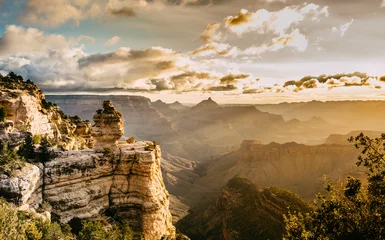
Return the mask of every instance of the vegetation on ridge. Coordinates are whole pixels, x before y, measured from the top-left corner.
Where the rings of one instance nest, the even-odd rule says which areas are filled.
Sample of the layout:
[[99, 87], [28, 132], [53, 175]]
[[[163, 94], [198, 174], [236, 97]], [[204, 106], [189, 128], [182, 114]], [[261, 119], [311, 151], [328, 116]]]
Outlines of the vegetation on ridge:
[[376, 239], [380, 240], [385, 238], [385, 134], [377, 138], [372, 139], [361, 133], [359, 136], [350, 138], [349, 142], [354, 142], [356, 148], [361, 149], [361, 153], [358, 158], [357, 165], [367, 168], [367, 179], [368, 183], [366, 187], [360, 180], [352, 178], [348, 178], [342, 188], [336, 186], [330, 181], [326, 182], [326, 195], [319, 194], [316, 199], [314, 209], [309, 213], [305, 214], [300, 212], [292, 214], [289, 213], [286, 217], [286, 233], [283, 239], [304, 239], [308, 240], [325, 239], [347, 240], [353, 239], [357, 240]]

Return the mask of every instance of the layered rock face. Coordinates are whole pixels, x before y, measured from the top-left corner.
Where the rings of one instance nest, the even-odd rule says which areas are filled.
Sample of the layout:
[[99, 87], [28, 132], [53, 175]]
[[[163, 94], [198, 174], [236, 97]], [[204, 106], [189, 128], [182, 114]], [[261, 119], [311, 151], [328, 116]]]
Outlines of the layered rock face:
[[103, 109], [98, 110], [98, 114], [94, 115], [93, 119], [95, 123], [92, 129], [92, 135], [96, 142], [95, 149], [103, 149], [103, 147], [116, 147], [116, 143], [124, 134], [124, 129], [122, 117], [122, 114], [115, 109], [111, 101], [103, 101]]
[[175, 237], [175, 229], [172, 224], [172, 219], [169, 210], [169, 196], [164, 186], [160, 166], [160, 150], [157, 146], [153, 151], [146, 150], [150, 142], [139, 142], [132, 144], [119, 145], [115, 152], [109, 154], [97, 153], [93, 150], [58, 152], [58, 157], [53, 161], [46, 163], [45, 174], [44, 200], [51, 204], [54, 208], [53, 212], [61, 223], [66, 223], [75, 218], [94, 218], [108, 212], [114, 216], [128, 221], [135, 232], [142, 233], [145, 239], [160, 239], [165, 236]]
[[7, 111], [7, 119], [14, 122], [14, 127], [21, 130], [22, 129], [29, 130], [33, 134], [38, 134], [47, 135], [53, 138], [54, 134], [55, 128], [51, 123], [47, 114], [45, 114], [41, 111], [42, 109], [40, 103], [43, 95], [36, 96], [28, 94], [23, 91], [19, 90], [14, 90], [6, 92], [1, 90], [0, 97], [0, 105], [4, 107]]
[[[80, 118], [72, 118], [66, 115], [57, 107], [48, 104], [45, 100], [44, 94], [40, 91], [31, 92], [29, 91], [23, 90], [17, 89], [2, 91], [0, 93], [0, 105], [6, 109], [7, 113], [6, 119], [13, 122], [14, 130], [7, 130], [8, 133], [15, 132], [24, 132], [28, 131], [34, 135], [40, 135], [49, 138], [61, 148], [67, 150], [74, 150], [79, 149], [92, 148], [94, 143], [90, 133], [91, 123], [86, 121], [81, 121]], [[18, 83], [17, 87], [25, 87], [26, 83]], [[30, 85], [36, 90], [36, 86]]]

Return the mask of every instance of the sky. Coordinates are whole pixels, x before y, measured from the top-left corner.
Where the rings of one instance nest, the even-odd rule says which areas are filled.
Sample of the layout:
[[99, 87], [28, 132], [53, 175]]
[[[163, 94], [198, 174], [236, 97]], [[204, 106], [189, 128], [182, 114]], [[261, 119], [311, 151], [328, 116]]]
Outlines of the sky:
[[385, 98], [385, 0], [316, 0], [310, 1], [290, 0], [0, 0], [0, 74], [4, 75], [12, 71], [34, 82], [48, 94], [121, 94], [146, 96], [153, 100], [161, 99], [166, 102], [176, 101], [194, 103], [210, 97], [221, 103], [270, 103], [321, 100], [365, 100]]

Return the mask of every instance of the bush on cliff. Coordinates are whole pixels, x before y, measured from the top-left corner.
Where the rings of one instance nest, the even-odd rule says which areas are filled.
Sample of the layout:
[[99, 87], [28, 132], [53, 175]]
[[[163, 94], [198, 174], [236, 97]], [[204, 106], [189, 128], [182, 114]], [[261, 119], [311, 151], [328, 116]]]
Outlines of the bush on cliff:
[[59, 224], [50, 222], [41, 218], [37, 218], [32, 215], [23, 212], [19, 212], [16, 207], [9, 203], [3, 200], [0, 200], [0, 239], [9, 240], [73, 240], [75, 239], [69, 231], [69, 229], [64, 227], [62, 228]]
[[121, 224], [119, 225], [115, 223], [111, 224], [106, 221], [107, 220], [102, 219], [98, 219], [93, 221], [83, 221], [82, 225], [82, 229], [79, 233], [79, 240], [102, 240], [106, 239], [113, 240], [133, 240], [133, 233], [127, 223]]
[[20, 147], [17, 153], [21, 156], [25, 158], [26, 159], [34, 159], [35, 157], [35, 150], [34, 141], [31, 135], [27, 135], [24, 140], [24, 142]]
[[5, 108], [4, 107], [0, 107], [0, 122], [4, 122], [6, 118], [7, 114], [7, 112]]
[[40, 162], [44, 163], [49, 161], [55, 157], [55, 152], [49, 147], [51, 146], [49, 141], [47, 138], [43, 138], [38, 149], [37, 157], [37, 161]]
[[0, 173], [5, 173], [3, 174], [11, 175], [14, 171], [22, 168], [25, 166], [25, 162], [24, 158], [19, 156], [14, 150], [9, 148], [7, 143], [3, 144], [3, 145], [1, 149], [0, 158]]
[[327, 195], [317, 195], [316, 204], [312, 212], [305, 214], [300, 213], [290, 214], [286, 217], [286, 234], [284, 239], [305, 239], [309, 240], [322, 239], [330, 239], [343, 240], [353, 239], [357, 240], [376, 239], [385, 239], [385, 133], [380, 137], [373, 139], [362, 134], [349, 140], [355, 143], [355, 147], [362, 150], [358, 158], [357, 165], [367, 168], [367, 180], [368, 184], [365, 188], [360, 180], [352, 178], [348, 178], [342, 188], [338, 188], [331, 182], [326, 182], [326, 187]]

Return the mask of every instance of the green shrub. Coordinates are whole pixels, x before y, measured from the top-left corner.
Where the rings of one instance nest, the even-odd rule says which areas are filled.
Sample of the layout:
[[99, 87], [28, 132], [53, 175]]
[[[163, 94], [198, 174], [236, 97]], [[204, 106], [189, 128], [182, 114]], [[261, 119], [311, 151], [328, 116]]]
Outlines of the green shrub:
[[41, 141], [40, 145], [38, 149], [37, 157], [37, 161], [40, 162], [44, 163], [49, 161], [54, 158], [55, 158], [55, 152], [49, 147], [51, 146], [47, 138], [43, 138]]
[[5, 200], [0, 200], [0, 239], [15, 240], [22, 240], [26, 239], [26, 238], [23, 232], [23, 228], [19, 221], [17, 209], [10, 204], [4, 201]]
[[[28, 134], [25, 138], [24, 142], [20, 147], [17, 153], [21, 156], [25, 158], [26, 159], [34, 159], [35, 157], [35, 148], [33, 138], [29, 135]], [[35, 138], [36, 134], [34, 137]]]
[[133, 236], [132, 231], [127, 223], [120, 225], [115, 223], [111, 224], [106, 221], [107, 220], [102, 219], [98, 219], [93, 221], [83, 221], [82, 225], [82, 229], [79, 233], [79, 240], [102, 240], [106, 239], [113, 240], [132, 240]]
[[8, 147], [8, 143], [4, 143], [2, 147], [2, 150], [0, 156], [0, 172], [9, 175], [11, 175], [15, 170], [23, 168], [25, 166], [25, 162], [24, 158], [20, 157], [16, 152]]
[[40, 144], [41, 142], [41, 135], [39, 134], [35, 134], [33, 137], [33, 144]]
[[0, 107], [0, 122], [4, 122], [6, 118], [7, 114], [7, 112], [5, 108], [4, 107]]

